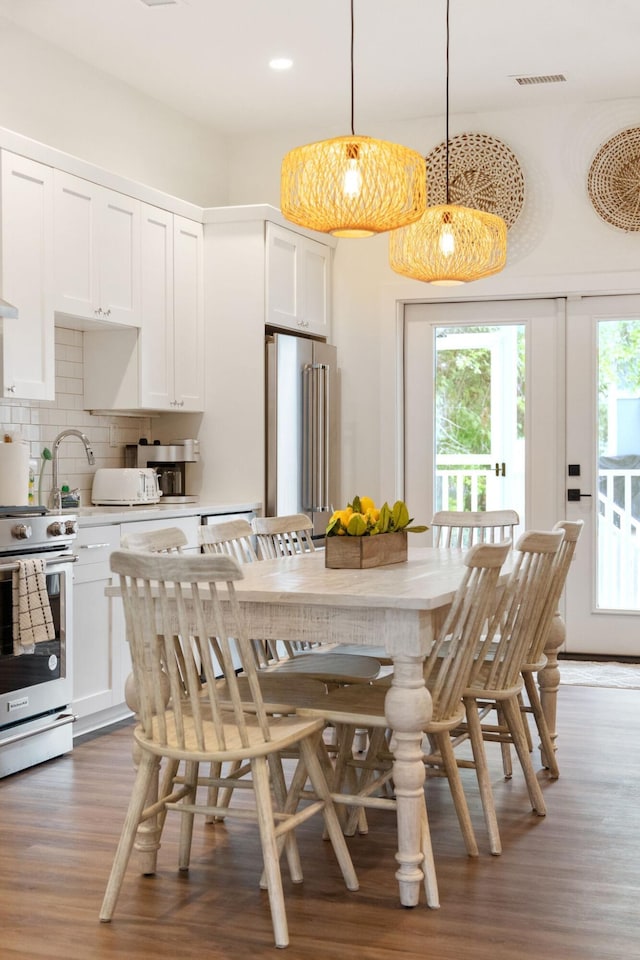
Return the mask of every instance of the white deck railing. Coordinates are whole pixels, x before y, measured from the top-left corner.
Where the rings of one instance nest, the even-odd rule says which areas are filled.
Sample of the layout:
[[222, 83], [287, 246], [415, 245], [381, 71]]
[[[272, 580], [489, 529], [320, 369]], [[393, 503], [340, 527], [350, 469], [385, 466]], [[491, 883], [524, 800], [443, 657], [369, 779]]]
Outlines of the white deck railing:
[[640, 610], [640, 520], [636, 515], [640, 510], [640, 470], [601, 469], [599, 474], [598, 511], [598, 608]]
[[[597, 605], [599, 609], [640, 610], [640, 516], [640, 470], [607, 469], [601, 468], [599, 472], [598, 495], [598, 598]], [[446, 456], [438, 458], [435, 490], [436, 510], [484, 510], [493, 508], [487, 505], [487, 478], [491, 476], [491, 464], [479, 466], [479, 458]], [[512, 507], [511, 503], [499, 506]]]

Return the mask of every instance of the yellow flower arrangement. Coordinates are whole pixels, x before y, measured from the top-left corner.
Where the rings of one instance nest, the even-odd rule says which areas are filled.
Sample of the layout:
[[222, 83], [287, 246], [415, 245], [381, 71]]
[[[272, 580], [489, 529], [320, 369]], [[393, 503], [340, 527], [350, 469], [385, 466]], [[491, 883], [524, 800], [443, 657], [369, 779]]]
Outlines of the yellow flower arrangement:
[[377, 508], [372, 498], [355, 496], [346, 508], [334, 511], [326, 530], [326, 536], [373, 536], [379, 534], [398, 532], [402, 530], [418, 533], [426, 531], [428, 527], [424, 525], [413, 525], [413, 520], [404, 501], [397, 500], [391, 509], [386, 501], [381, 508]]

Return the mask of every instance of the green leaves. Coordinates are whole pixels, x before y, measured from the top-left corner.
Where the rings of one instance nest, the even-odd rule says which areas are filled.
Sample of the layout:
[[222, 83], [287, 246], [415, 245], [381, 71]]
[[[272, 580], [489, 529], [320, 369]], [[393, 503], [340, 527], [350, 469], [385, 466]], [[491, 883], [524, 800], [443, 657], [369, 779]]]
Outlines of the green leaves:
[[386, 501], [378, 511], [371, 498], [355, 496], [345, 509], [335, 511], [330, 520], [326, 530], [326, 536], [346, 535], [351, 536], [370, 536], [403, 531], [419, 533], [426, 531], [429, 527], [422, 525], [414, 525], [406, 504], [399, 500], [395, 502], [392, 509]]

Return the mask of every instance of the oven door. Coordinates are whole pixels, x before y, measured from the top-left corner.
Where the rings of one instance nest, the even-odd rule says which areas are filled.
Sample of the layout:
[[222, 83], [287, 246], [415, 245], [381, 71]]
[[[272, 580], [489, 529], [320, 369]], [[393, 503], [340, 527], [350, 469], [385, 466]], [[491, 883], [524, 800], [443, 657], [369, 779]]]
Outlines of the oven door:
[[[53, 755], [49, 750], [66, 751], [58, 746], [63, 743], [59, 736], [41, 736], [73, 722], [69, 707], [72, 697], [72, 569], [73, 555], [45, 557], [47, 591], [55, 632], [55, 639], [35, 644], [33, 651], [18, 654], [14, 648], [14, 573], [18, 567], [15, 558], [3, 558], [0, 564], [0, 777]], [[47, 740], [56, 745], [44, 748], [45, 757], [27, 747], [27, 741], [37, 736], [44, 745]], [[8, 766], [7, 757], [10, 752], [12, 758]], [[70, 731], [64, 742], [71, 740]]]

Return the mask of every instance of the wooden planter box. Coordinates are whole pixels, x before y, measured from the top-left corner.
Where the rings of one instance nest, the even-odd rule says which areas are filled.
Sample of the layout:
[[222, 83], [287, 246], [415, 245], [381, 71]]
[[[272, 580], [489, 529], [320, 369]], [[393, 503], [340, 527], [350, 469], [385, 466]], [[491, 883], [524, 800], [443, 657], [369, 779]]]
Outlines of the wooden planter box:
[[337, 569], [364, 569], [407, 561], [407, 534], [405, 530], [393, 533], [379, 534], [372, 536], [328, 536], [325, 541], [325, 567]]

